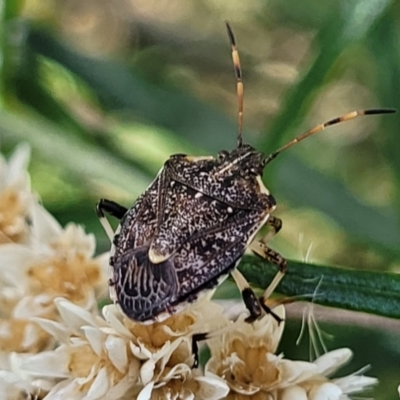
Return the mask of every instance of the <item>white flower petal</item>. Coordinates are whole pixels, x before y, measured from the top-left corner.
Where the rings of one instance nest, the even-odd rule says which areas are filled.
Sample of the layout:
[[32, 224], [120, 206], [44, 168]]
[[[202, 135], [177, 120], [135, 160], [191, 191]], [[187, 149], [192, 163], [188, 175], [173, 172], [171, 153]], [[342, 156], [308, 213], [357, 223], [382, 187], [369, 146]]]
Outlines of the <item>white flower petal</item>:
[[30, 323], [25, 326], [25, 327], [22, 340], [21, 343], [22, 348], [26, 349], [30, 349], [32, 347], [37, 343], [40, 338], [39, 335], [40, 335], [37, 328], [34, 324]]
[[312, 388], [308, 394], [309, 399], [312, 400], [340, 400], [341, 396], [343, 393], [341, 389], [336, 385], [330, 382], [326, 382], [321, 385]]
[[174, 365], [163, 377], [163, 380], [168, 381], [169, 381], [177, 377], [183, 376], [190, 375], [192, 369], [189, 365], [182, 363]]
[[76, 381], [71, 378], [71, 379], [64, 380], [55, 385], [45, 397], [46, 400], [82, 400], [86, 393], [79, 391], [79, 386]]
[[318, 368], [318, 372], [326, 376], [334, 372], [349, 361], [353, 354], [351, 350], [347, 348], [340, 348], [342, 349], [337, 349], [329, 352], [323, 355], [314, 361], [314, 363]]
[[13, 186], [21, 190], [29, 190], [29, 177], [27, 171], [26, 171], [29, 161], [31, 150], [27, 143], [23, 143], [18, 145], [11, 156], [8, 160], [8, 163], [4, 163], [3, 165], [6, 166], [6, 171], [4, 171], [4, 181], [1, 183], [5, 186]]
[[85, 400], [96, 400], [101, 398], [106, 395], [109, 389], [110, 385], [109, 378], [108, 380], [107, 372], [106, 368], [102, 368], [97, 374], [85, 398]]
[[78, 252], [84, 255], [88, 258], [90, 258], [93, 256], [95, 249], [95, 238], [93, 234], [87, 234], [82, 227], [74, 223], [69, 223], [65, 228], [59, 238], [58, 237], [58, 242], [63, 244], [68, 251]]
[[312, 363], [307, 362], [303, 361], [295, 361], [282, 359], [271, 354], [268, 354], [268, 360], [272, 361], [276, 357], [276, 365], [281, 372], [281, 382], [285, 382], [285, 385], [291, 385], [299, 383], [304, 381], [314, 376], [317, 372], [317, 367]]
[[212, 400], [216, 400], [224, 398], [229, 392], [229, 388], [225, 381], [208, 372], [206, 376], [200, 376], [195, 379], [200, 383], [200, 388], [195, 394], [197, 399]]
[[132, 334], [123, 324], [120, 319], [121, 317], [122, 319], [122, 314], [120, 313], [115, 305], [108, 305], [103, 307], [102, 312], [104, 318], [111, 327], [117, 332], [121, 335], [127, 338], [132, 339], [134, 338]]
[[32, 249], [25, 245], [13, 243], [14, 244], [3, 244], [0, 248], [0, 276], [5, 283], [13, 287], [23, 289], [26, 285], [27, 280], [26, 271], [31, 264], [40, 261], [42, 256], [34, 252]]
[[342, 389], [343, 393], [350, 394], [359, 392], [363, 390], [368, 387], [378, 384], [378, 379], [373, 377], [361, 376], [355, 374], [349, 376], [333, 380], [333, 382], [337, 385]]
[[115, 367], [122, 373], [126, 372], [128, 364], [128, 358], [127, 353], [126, 342], [124, 339], [109, 335], [105, 342], [105, 347], [108, 353], [108, 357]]
[[150, 400], [154, 385], [154, 382], [150, 382], [142, 389], [137, 398], [137, 400]]
[[0, 400], [10, 400], [21, 399], [25, 397], [29, 393], [33, 393], [35, 389], [32, 386], [29, 381], [25, 381], [12, 372], [6, 371], [0, 371]]
[[103, 344], [107, 336], [107, 335], [97, 328], [98, 327], [85, 326], [82, 329], [94, 352], [99, 356], [101, 355], [103, 348]]
[[294, 385], [286, 388], [281, 391], [280, 392], [279, 399], [282, 400], [308, 400], [308, 397], [306, 391], [301, 387]]
[[28, 388], [32, 386], [28, 383], [30, 382], [25, 381], [19, 376], [16, 373], [9, 371], [0, 370], [0, 382], [3, 384], [7, 384], [18, 385], [19, 387], [23, 387]]
[[137, 345], [132, 342], [130, 342], [129, 345], [130, 345], [130, 349], [133, 355], [137, 358], [141, 360], [147, 360], [151, 358], [152, 356], [152, 352], [148, 349], [140, 342]]
[[31, 356], [26, 353], [18, 353], [14, 352], [8, 353], [4, 352], [0, 352], [0, 369], [10, 371], [16, 373], [20, 376], [22, 376], [28, 380], [29, 375], [22, 371], [20, 367], [25, 360]]
[[13, 317], [19, 319], [30, 319], [34, 317], [40, 317], [44, 315], [49, 313], [54, 307], [52, 299], [49, 295], [41, 294], [34, 296], [24, 296], [15, 306], [12, 313]]
[[11, 156], [8, 161], [6, 176], [5, 177], [6, 179], [4, 183], [7, 186], [15, 186], [21, 189], [29, 189], [29, 178], [27, 172], [27, 167], [29, 162], [30, 156], [30, 147], [27, 143], [23, 143], [18, 145]]
[[154, 375], [155, 366], [155, 362], [151, 359], [145, 362], [140, 369], [139, 375], [140, 375], [141, 382], [145, 385], [149, 384], [152, 380]]
[[32, 321], [36, 323], [44, 330], [50, 334], [56, 339], [62, 343], [66, 344], [68, 342], [71, 331], [67, 329], [64, 325], [58, 322], [43, 318], [31, 318]]
[[33, 205], [31, 219], [32, 217], [32, 229], [31, 227], [32, 241], [33, 245], [38, 245], [48, 243], [55, 238], [59, 236], [62, 232], [62, 228], [53, 216], [39, 204], [35, 202]]
[[134, 358], [130, 363], [128, 373], [113, 387], [109, 389], [107, 397], [109, 399], [119, 399], [129, 390], [134, 386], [138, 384], [140, 361]]
[[34, 376], [42, 376], [45, 378], [53, 377], [58, 378], [65, 378], [70, 376], [70, 372], [68, 371], [69, 353], [67, 348], [63, 345], [53, 351], [47, 351], [30, 356], [21, 362], [20, 369]]
[[94, 316], [89, 312], [67, 300], [63, 298], [58, 298], [54, 300], [54, 301], [61, 316], [68, 326], [78, 331], [81, 327], [86, 325], [97, 326], [96, 320]]

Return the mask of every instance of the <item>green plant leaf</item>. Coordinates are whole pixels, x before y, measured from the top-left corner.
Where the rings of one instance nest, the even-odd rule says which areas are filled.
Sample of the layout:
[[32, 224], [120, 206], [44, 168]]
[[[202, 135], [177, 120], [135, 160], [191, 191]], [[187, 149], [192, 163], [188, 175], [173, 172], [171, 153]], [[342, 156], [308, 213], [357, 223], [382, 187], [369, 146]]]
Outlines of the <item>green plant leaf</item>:
[[[288, 296], [313, 296], [313, 303], [357, 311], [361, 311], [394, 318], [400, 318], [400, 274], [353, 270], [294, 262], [289, 260], [287, 273], [275, 291]], [[240, 270], [251, 285], [261, 288], [266, 288], [272, 280], [277, 270], [275, 266], [261, 259], [247, 255], [239, 265]]]
[[60, 163], [68, 168], [71, 173], [83, 180], [97, 181], [102, 183], [107, 182], [111, 185], [116, 185], [128, 191], [129, 195], [135, 197], [142, 193], [149, 183], [150, 178], [139, 170], [125, 163], [93, 145], [82, 140], [75, 136], [69, 135], [57, 126], [42, 120], [25, 117], [0, 110], [0, 129], [2, 137], [10, 141], [27, 141], [44, 156], [55, 163]]

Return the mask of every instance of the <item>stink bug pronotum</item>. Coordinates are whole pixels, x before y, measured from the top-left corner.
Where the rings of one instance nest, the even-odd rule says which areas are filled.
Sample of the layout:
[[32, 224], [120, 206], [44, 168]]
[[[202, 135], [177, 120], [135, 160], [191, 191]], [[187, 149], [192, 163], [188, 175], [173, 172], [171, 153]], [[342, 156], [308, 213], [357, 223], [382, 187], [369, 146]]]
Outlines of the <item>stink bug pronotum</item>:
[[[272, 312], [265, 303], [284, 275], [287, 268], [286, 259], [267, 246], [268, 240], [281, 229], [281, 220], [271, 215], [277, 206], [275, 200], [264, 185], [261, 178], [265, 166], [284, 150], [329, 126], [364, 115], [392, 113], [392, 109], [375, 109], [354, 111], [314, 127], [267, 156], [242, 141], [243, 107], [243, 92], [242, 73], [234, 36], [230, 26], [226, 24], [231, 47], [236, 80], [238, 103], [238, 129], [237, 146], [231, 151], [220, 151], [216, 159], [212, 156], [197, 157], [180, 154], [172, 155], [164, 164], [154, 181], [129, 209], [103, 198], [97, 205], [97, 213], [113, 244], [110, 259], [110, 295], [128, 317], [142, 323], [161, 321], [197, 299], [204, 292], [215, 287], [231, 273], [242, 293], [244, 302], [250, 314], [249, 322], [259, 317], [263, 312]], [[247, 247], [257, 254], [277, 265], [279, 271], [262, 297], [258, 299], [242, 275], [236, 268]], [[114, 235], [104, 213], [112, 215], [121, 221]], [[257, 232], [266, 224], [272, 229], [262, 240], [254, 240]]]

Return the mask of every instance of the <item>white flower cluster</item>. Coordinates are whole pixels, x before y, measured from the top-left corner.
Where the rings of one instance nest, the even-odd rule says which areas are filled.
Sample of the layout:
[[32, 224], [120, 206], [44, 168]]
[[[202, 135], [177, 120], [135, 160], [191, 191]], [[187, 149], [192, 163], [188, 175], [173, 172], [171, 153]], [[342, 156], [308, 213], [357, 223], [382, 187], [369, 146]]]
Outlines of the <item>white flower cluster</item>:
[[[328, 377], [350, 359], [352, 354], [349, 349], [340, 349], [327, 353], [313, 362], [287, 360], [276, 352], [284, 327], [284, 322], [278, 324], [273, 317], [266, 315], [252, 324], [246, 323], [243, 316], [233, 323], [224, 317], [222, 307], [208, 298], [204, 298], [160, 323], [145, 325], [128, 320], [114, 305], [106, 305], [98, 312], [98, 302], [104, 295], [107, 285], [105, 270], [108, 263], [107, 254], [94, 258], [95, 242], [93, 235], [87, 235], [81, 227], [71, 224], [63, 230], [52, 216], [39, 204], [31, 193], [26, 169], [29, 153], [25, 147], [20, 147], [7, 162], [0, 157], [0, 400], [12, 400], [22, 398], [53, 400], [76, 400], [159, 399], [182, 400], [191, 399], [282, 400], [301, 399], [324, 400], [343, 399], [376, 383], [376, 378], [353, 375], [336, 380]], [[203, 369], [193, 368], [192, 340], [193, 334], [217, 330], [221, 332], [207, 341], [212, 356]], [[278, 306], [273, 311], [284, 319], [285, 311], [283, 306]]]

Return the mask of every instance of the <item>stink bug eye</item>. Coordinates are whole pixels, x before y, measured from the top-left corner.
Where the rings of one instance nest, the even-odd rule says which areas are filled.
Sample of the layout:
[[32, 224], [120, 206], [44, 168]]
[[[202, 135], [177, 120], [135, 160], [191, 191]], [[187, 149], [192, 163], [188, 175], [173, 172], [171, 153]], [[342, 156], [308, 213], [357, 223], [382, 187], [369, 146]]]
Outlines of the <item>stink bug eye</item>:
[[[100, 200], [97, 206], [97, 213], [112, 243], [110, 259], [110, 295], [128, 317], [142, 323], [161, 321], [184, 307], [207, 291], [215, 287], [231, 274], [240, 289], [249, 314], [248, 321], [253, 321], [265, 311], [280, 319], [266, 306], [266, 301], [286, 272], [287, 262], [281, 255], [268, 247], [268, 240], [282, 228], [282, 221], [272, 215], [276, 207], [275, 199], [264, 185], [261, 178], [264, 167], [285, 150], [330, 126], [365, 115], [392, 113], [391, 109], [377, 109], [354, 111], [321, 124], [298, 136], [271, 154], [266, 156], [248, 144], [243, 143], [242, 133], [243, 119], [243, 86], [241, 65], [234, 35], [230, 25], [226, 24], [232, 52], [238, 103], [238, 122], [237, 145], [232, 151], [221, 150], [216, 157], [211, 156], [197, 157], [181, 154], [172, 155], [166, 162], [153, 182], [129, 209], [108, 200]], [[243, 276], [236, 268], [247, 248], [276, 265], [279, 271], [261, 298], [257, 298]], [[120, 223], [114, 234], [105, 217], [106, 213], [119, 219]], [[264, 226], [270, 227], [269, 233], [260, 240], [255, 240], [255, 235]]]

